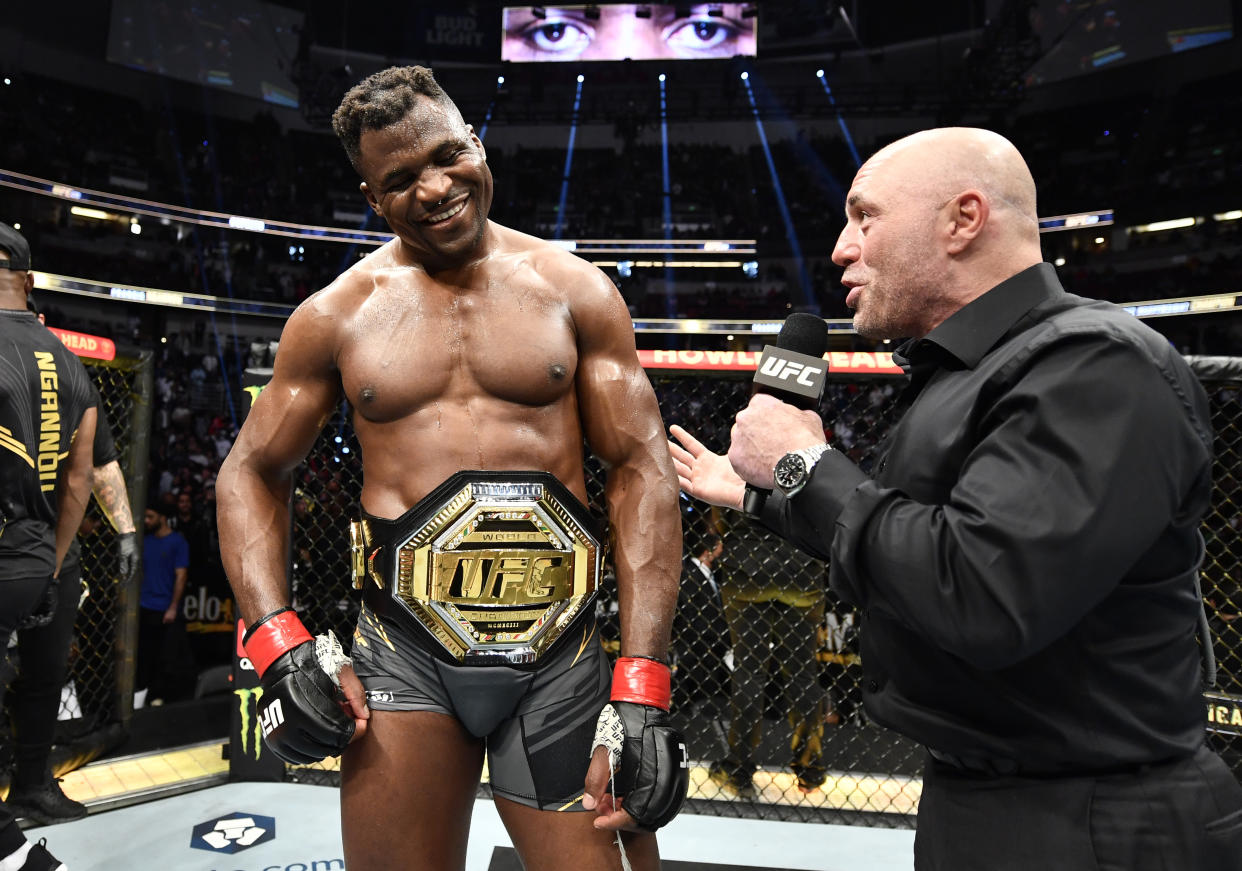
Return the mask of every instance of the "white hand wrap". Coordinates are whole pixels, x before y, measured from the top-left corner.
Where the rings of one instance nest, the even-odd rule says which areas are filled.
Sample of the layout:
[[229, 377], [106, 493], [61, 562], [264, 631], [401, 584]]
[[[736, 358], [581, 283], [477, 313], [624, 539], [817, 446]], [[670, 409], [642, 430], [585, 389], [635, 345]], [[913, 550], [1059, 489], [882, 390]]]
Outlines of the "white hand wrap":
[[315, 654], [317, 662], [339, 690], [340, 688], [339, 672], [345, 666], [351, 664], [351, 658], [344, 653], [342, 645], [330, 629], [326, 634], [318, 635], [315, 639]]
[[594, 740], [591, 750], [592, 756], [596, 747], [604, 746], [609, 752], [610, 772], [616, 772], [620, 762], [625, 734], [625, 729], [619, 714], [613, 706], [609, 704], [604, 706], [598, 718]]

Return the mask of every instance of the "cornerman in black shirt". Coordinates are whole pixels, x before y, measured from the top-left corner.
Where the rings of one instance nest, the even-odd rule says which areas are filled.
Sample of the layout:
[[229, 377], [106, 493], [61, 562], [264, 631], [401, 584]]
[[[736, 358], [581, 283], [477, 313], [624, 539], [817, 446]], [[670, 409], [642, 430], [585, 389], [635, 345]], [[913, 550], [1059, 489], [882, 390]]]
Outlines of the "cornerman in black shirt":
[[914, 858], [919, 871], [1238, 868], [1242, 849], [1242, 789], [1224, 763], [1206, 748], [1197, 628], [1201, 610], [1196, 574], [1204, 551], [1198, 527], [1209, 505], [1212, 437], [1206, 397], [1190, 369], [1162, 337], [1113, 305], [1067, 295], [1041, 257], [1034, 183], [1022, 157], [1005, 138], [985, 130], [946, 128], [914, 134], [882, 149], [859, 170], [847, 198], [846, 223], [834, 249], [858, 332], [872, 339], [912, 337], [894, 356], [909, 372], [903, 415], [876, 462], [874, 480], [825, 444], [819, 417], [760, 394], [737, 417], [727, 458], [713, 454], [678, 427], [674, 457], [684, 490], [699, 498], [740, 508], [745, 485], [777, 489], [762, 509], [764, 523], [830, 564], [829, 582], [838, 596], [860, 608], [865, 707], [874, 719], [928, 747]]
[[[63, 687], [69, 672], [70, 655], [80, 598], [85, 600], [90, 591], [82, 580], [79, 539], [75, 536], [59, 573], [57, 608], [48, 624], [18, 631], [19, 675], [8, 698], [14, 738], [12, 783], [6, 802], [15, 815], [45, 825], [86, 817], [87, 807], [65, 795], [49, 764]], [[88, 381], [91, 395], [90, 406], [96, 409], [96, 427], [92, 450], [92, 491], [101, 509], [117, 532], [117, 584], [123, 587], [132, 582], [138, 566], [136, 532], [114, 438], [96, 386]], [[115, 656], [111, 646], [84, 638], [74, 668], [80, 674], [86, 671], [96, 678], [111, 672]], [[108, 692], [101, 680], [77, 683], [77, 699], [89, 720], [100, 706], [99, 694]], [[26, 307], [44, 322], [29, 296]], [[95, 593], [109, 600], [108, 590]]]
[[[13, 630], [28, 624], [32, 614], [49, 621], [56, 609], [56, 577], [85, 511], [91, 488], [91, 452], [97, 414], [90, 404], [89, 380], [80, 361], [25, 308], [33, 284], [29, 248], [24, 238], [9, 225], [0, 224], [0, 637], [7, 638]], [[27, 842], [9, 808], [0, 801], [0, 862], [29, 871], [64, 868], [42, 845]], [[77, 589], [65, 593], [76, 597]]]

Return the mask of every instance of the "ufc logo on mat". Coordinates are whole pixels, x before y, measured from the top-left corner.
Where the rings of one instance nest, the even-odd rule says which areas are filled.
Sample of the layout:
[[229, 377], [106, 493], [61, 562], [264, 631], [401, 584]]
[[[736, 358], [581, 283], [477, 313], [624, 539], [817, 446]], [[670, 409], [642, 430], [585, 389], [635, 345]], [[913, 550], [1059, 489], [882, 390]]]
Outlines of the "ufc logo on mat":
[[826, 370], [822, 367], [807, 366], [795, 361], [782, 359], [773, 355], [764, 356], [760, 370], [763, 374], [781, 381], [792, 379], [795, 383], [810, 387], [816, 387], [817, 383], [813, 378]]
[[269, 735], [284, 722], [284, 717], [280, 699], [274, 699], [262, 712], [260, 716], [260, 722], [265, 739]]

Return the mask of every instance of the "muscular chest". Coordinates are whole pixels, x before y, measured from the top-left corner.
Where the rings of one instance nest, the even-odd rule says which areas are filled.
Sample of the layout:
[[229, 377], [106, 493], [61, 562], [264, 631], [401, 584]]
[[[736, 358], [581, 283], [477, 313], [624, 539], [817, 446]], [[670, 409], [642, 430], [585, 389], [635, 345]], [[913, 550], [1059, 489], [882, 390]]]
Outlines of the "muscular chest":
[[488, 283], [472, 288], [447, 287], [426, 283], [377, 280], [376, 290], [356, 314], [339, 359], [343, 387], [352, 406], [366, 418], [379, 422], [402, 418], [441, 403], [489, 399], [529, 406], [554, 404], [572, 389], [578, 356], [566, 304], [533, 287]]

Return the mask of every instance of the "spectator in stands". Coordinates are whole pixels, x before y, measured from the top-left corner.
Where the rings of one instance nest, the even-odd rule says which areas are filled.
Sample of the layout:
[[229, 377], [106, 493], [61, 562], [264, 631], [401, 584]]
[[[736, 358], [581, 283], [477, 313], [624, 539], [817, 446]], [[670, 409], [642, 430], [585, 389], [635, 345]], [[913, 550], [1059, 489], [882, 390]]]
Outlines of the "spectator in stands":
[[143, 580], [140, 597], [138, 654], [135, 681], [135, 708], [147, 703], [156, 704], [182, 695], [187, 686], [186, 675], [193, 668], [185, 663], [189, 653], [181, 607], [187, 584], [190, 546], [182, 535], [171, 528], [167, 516], [159, 506], [146, 508], [143, 559]]
[[726, 693], [728, 684], [728, 669], [724, 663], [729, 649], [729, 633], [715, 567], [723, 551], [723, 541], [717, 533], [705, 533], [691, 555], [684, 559], [673, 631], [673, 643], [677, 664], [672, 708], [688, 716], [693, 713], [695, 706]]

